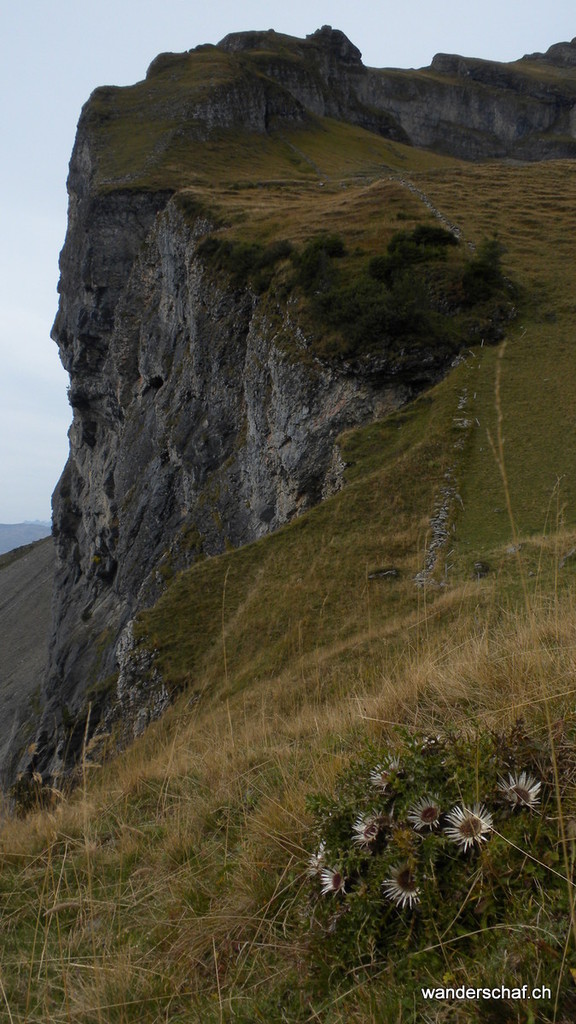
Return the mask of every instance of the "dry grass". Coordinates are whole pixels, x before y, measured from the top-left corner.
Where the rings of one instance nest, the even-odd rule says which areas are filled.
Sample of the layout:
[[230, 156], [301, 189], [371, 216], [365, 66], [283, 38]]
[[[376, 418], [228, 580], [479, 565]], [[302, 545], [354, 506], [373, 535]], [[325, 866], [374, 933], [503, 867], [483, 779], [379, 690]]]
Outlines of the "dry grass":
[[[304, 954], [296, 915], [310, 843], [306, 796], [313, 792], [330, 792], [362, 736], [389, 737], [398, 722], [420, 730], [500, 728], [522, 717], [537, 735], [546, 731], [545, 705], [560, 731], [563, 713], [574, 704], [576, 608], [568, 596], [551, 607], [502, 614], [497, 624], [474, 622], [452, 594], [444, 596], [429, 623], [407, 623], [405, 651], [390, 672], [374, 657], [370, 672], [352, 684], [343, 674], [339, 691], [332, 682], [327, 695], [299, 680], [280, 677], [206, 709], [182, 700], [132, 748], [102, 770], [86, 788], [52, 810], [5, 823], [0, 842], [3, 880], [6, 996], [14, 1021], [202, 1020], [211, 995], [237, 1006], [237, 994], [257, 1000], [260, 989], [282, 990], [281, 978], [292, 979]], [[421, 636], [417, 643], [408, 635], [415, 628]]]

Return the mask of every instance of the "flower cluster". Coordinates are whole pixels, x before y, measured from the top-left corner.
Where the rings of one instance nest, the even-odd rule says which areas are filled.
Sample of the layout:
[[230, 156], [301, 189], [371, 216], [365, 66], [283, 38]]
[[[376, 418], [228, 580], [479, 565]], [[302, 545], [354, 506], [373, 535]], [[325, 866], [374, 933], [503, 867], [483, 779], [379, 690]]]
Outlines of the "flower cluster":
[[[420, 850], [426, 843], [428, 862], [433, 864], [436, 856], [429, 845], [439, 844], [443, 850], [453, 843], [460, 854], [469, 855], [483, 846], [494, 831], [494, 817], [484, 802], [455, 802], [442, 772], [446, 773], [446, 761], [441, 758], [432, 764], [435, 751], [443, 749], [439, 737], [432, 743], [424, 741], [419, 750], [421, 768], [420, 775], [402, 764], [398, 756], [386, 755], [368, 770], [369, 787], [379, 795], [372, 802], [383, 805], [357, 812], [348, 826], [348, 842], [342, 842], [346, 818], [343, 813], [327, 813], [333, 829], [340, 823], [337, 849], [333, 840], [322, 839], [317, 851], [309, 860], [308, 872], [319, 877], [321, 894], [345, 896], [357, 888], [357, 883], [369, 873], [368, 862], [380, 859], [382, 864], [378, 885], [382, 896], [401, 910], [415, 908], [420, 902], [427, 879], [421, 868]], [[509, 811], [536, 811], [540, 798], [541, 783], [525, 769], [517, 773], [511, 772], [492, 783], [492, 792]], [[421, 782], [428, 768], [437, 788], [414, 799], [413, 785]], [[361, 789], [356, 789], [361, 800]]]

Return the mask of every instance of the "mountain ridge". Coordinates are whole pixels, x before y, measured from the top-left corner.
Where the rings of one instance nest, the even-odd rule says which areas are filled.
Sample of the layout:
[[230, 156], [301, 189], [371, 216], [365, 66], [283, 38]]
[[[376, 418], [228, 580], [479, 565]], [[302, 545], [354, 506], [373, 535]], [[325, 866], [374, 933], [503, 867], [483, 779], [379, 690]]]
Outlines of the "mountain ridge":
[[[440, 140], [438, 148], [486, 156], [530, 154], [527, 139], [539, 137], [532, 157], [573, 152], [574, 140], [558, 134], [576, 100], [576, 78], [551, 82], [516, 66], [441, 57], [421, 73], [381, 72], [363, 68], [358, 49], [341, 33], [326, 26], [304, 40], [267, 33], [232, 34], [216, 45], [155, 59], [144, 81], [130, 87], [97, 89], [83, 109], [69, 171], [69, 226], [61, 258], [60, 305], [53, 330], [70, 382], [73, 417], [70, 459], [54, 494], [54, 535], [58, 554], [52, 642], [35, 753], [27, 768], [55, 776], [80, 755], [89, 704], [91, 730], [104, 721], [114, 697], [121, 657], [124, 690], [131, 656], [140, 664], [132, 626], [136, 612], [155, 603], [174, 574], [199, 560], [254, 541], [286, 524], [341, 487], [344, 476], [338, 438], [341, 433], [394, 410], [443, 377], [466, 341], [421, 340], [348, 359], [339, 354], [336, 326], [325, 342], [294, 268], [329, 220], [345, 228], [344, 265], [365, 287], [358, 246], [367, 245], [366, 258], [383, 259], [381, 299], [395, 271], [382, 254], [397, 234], [396, 214], [415, 229], [444, 215], [404, 174], [408, 163], [457, 174], [457, 160], [417, 148]], [[443, 285], [436, 270], [424, 273], [436, 317], [467, 311], [462, 282], [468, 257], [462, 244]], [[497, 307], [469, 316], [469, 339], [499, 340], [515, 310], [505, 275]], [[233, 271], [236, 254], [255, 253], [259, 244], [272, 262], [257, 284]], [[139, 722], [158, 707], [158, 693], [150, 687], [150, 708], [138, 706]], [[422, 258], [407, 231], [402, 259]], [[292, 209], [289, 239], [278, 233], [286, 209]], [[233, 263], [223, 271], [215, 256], [231, 250]], [[463, 101], [470, 116], [452, 136]], [[427, 323], [408, 306], [402, 322]], [[339, 279], [336, 262], [324, 254], [334, 280]], [[515, 120], [519, 102], [525, 114], [520, 131]], [[403, 303], [401, 278], [394, 302]], [[256, 216], [246, 229], [251, 202]], [[474, 126], [474, 109], [486, 130]]]

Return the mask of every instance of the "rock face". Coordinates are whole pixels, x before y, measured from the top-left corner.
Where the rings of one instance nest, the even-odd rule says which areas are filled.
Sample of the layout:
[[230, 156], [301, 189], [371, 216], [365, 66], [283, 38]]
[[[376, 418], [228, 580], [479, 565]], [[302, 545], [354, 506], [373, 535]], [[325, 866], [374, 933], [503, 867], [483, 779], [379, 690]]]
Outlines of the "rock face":
[[576, 41], [556, 44], [544, 54], [533, 54], [509, 64], [438, 53], [430, 67], [415, 71], [364, 68], [359, 50], [341, 33], [326, 26], [304, 40], [292, 40], [272, 32], [246, 33], [228, 36], [218, 45], [230, 53], [251, 53], [265, 73], [312, 113], [345, 120], [394, 139], [466, 159], [508, 158], [534, 160], [576, 156]]
[[[408, 384], [386, 383], [287, 356], [278, 337], [288, 335], [298, 343], [298, 327], [285, 309], [272, 322], [250, 290], [214, 280], [198, 254], [198, 242], [209, 226], [200, 219], [192, 228], [167, 194], [116, 193], [103, 197], [78, 199], [74, 184], [84, 185], [74, 158], [70, 177], [72, 218], [62, 258], [62, 302], [54, 329], [64, 365], [70, 374], [70, 400], [74, 411], [68, 464], [53, 496], [54, 528], [58, 557], [55, 591], [55, 626], [35, 768], [52, 774], [74, 755], [84, 734], [82, 710], [92, 700], [91, 725], [96, 726], [101, 709], [95, 694], [118, 669], [118, 638], [137, 609], [150, 603], [161, 592], [166, 576], [199, 558], [247, 543], [291, 520], [339, 485], [336, 434], [406, 401], [413, 392]], [[72, 735], [64, 726], [76, 720]]]
[[400, 380], [295, 357], [305, 340], [288, 302], [272, 311], [246, 287], [235, 287], [229, 277], [216, 277], [202, 258], [198, 242], [212, 228], [208, 215], [184, 216], [174, 194], [171, 153], [229, 129], [263, 134], [282, 124], [300, 124], [319, 117], [339, 118], [398, 140], [470, 157], [574, 155], [573, 119], [576, 84], [569, 76], [559, 81], [530, 71], [544, 59], [539, 54], [511, 67], [444, 56], [419, 73], [365, 69], [358, 50], [341, 33], [325, 27], [303, 41], [267, 32], [228, 35], [217, 48], [204, 47], [185, 55], [162, 55], [151, 66], [146, 81], [128, 90], [98, 89], [83, 110], [70, 167], [68, 232], [61, 258], [60, 305], [53, 332], [70, 379], [70, 458], [52, 499], [57, 561], [54, 596], [54, 624], [33, 768], [53, 775], [75, 759], [81, 746], [89, 703], [92, 729], [114, 700], [119, 666], [121, 698], [128, 692], [131, 618], [159, 595], [169, 575], [197, 559], [255, 539], [285, 523], [339, 486], [338, 433], [400, 404], [446, 369], [433, 363]]

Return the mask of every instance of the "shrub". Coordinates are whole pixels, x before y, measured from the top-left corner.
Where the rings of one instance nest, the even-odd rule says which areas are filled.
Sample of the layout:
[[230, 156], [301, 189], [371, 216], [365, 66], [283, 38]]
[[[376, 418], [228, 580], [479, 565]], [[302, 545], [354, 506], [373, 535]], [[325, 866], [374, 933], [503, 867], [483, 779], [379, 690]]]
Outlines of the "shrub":
[[226, 239], [209, 235], [198, 245], [198, 254], [212, 269], [229, 274], [235, 288], [250, 285], [258, 292], [264, 292], [270, 285], [275, 266], [280, 261], [289, 257], [292, 251], [292, 244], [286, 240], [277, 241], [265, 247], [260, 244]]
[[491, 239], [483, 242], [479, 247], [474, 259], [470, 261], [463, 274], [462, 282], [466, 303], [471, 305], [488, 300], [506, 289], [506, 281], [502, 271], [501, 260], [504, 250], [502, 244], [496, 239]]
[[446, 248], [458, 245], [458, 240], [452, 233], [438, 226], [422, 224], [417, 226], [412, 232], [398, 232], [392, 238], [387, 247], [387, 254], [374, 257], [369, 261], [368, 273], [377, 280], [390, 284], [397, 277], [401, 275], [418, 263], [446, 259]]
[[318, 291], [327, 291], [334, 282], [335, 277], [331, 260], [341, 258], [345, 253], [345, 247], [343, 241], [337, 234], [321, 234], [311, 239], [296, 259], [297, 273], [297, 282], [308, 295]]
[[[318, 333], [314, 346], [320, 355], [330, 357], [389, 357], [397, 373], [399, 360], [413, 360], [416, 352], [426, 349], [428, 360], [445, 361], [481, 333], [482, 338], [498, 340], [502, 335], [501, 326], [514, 312], [509, 301], [513, 290], [501, 273], [499, 243], [492, 241], [481, 246], [476, 257], [466, 263], [461, 256], [446, 264], [448, 251], [458, 248], [458, 239], [449, 231], [437, 225], [421, 224], [411, 231], [397, 232], [390, 241], [385, 253], [355, 261], [347, 275], [335, 262], [345, 255], [344, 243], [338, 236], [325, 234], [314, 237], [294, 259], [297, 267], [296, 282], [310, 299], [310, 308]], [[474, 311], [474, 323], [470, 319], [469, 309]]]

